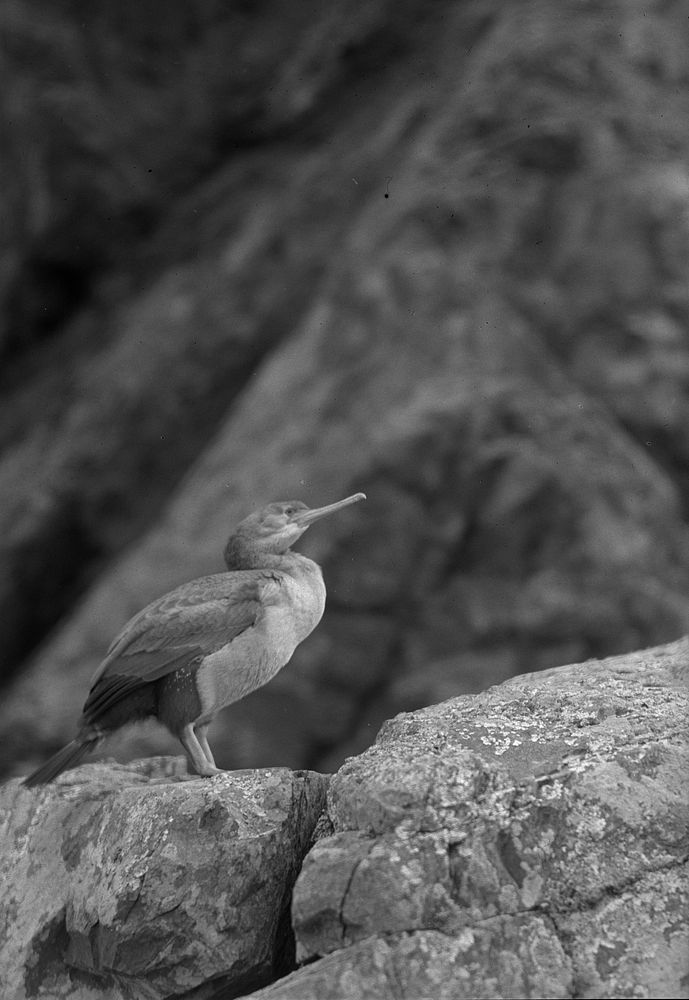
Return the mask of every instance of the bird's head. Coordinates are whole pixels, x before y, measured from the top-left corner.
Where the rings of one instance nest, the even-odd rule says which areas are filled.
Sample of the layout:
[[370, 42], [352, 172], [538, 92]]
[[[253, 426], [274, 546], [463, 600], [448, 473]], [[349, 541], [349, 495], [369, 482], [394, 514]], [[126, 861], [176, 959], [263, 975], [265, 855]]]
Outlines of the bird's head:
[[300, 501], [284, 501], [272, 503], [252, 513], [240, 523], [228, 541], [225, 551], [225, 560], [229, 569], [249, 568], [249, 562], [256, 564], [257, 557], [284, 554], [313, 522], [367, 497], [362, 493], [358, 493], [324, 507], [311, 509]]

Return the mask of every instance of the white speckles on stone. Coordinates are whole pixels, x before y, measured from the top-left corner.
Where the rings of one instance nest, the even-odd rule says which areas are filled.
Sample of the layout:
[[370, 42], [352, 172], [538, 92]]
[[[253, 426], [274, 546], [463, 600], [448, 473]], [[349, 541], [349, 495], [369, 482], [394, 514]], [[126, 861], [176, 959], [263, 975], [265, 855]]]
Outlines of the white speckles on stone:
[[456, 939], [457, 946], [462, 953], [466, 952], [474, 946], [475, 936], [471, 928], [465, 927], [459, 934]]
[[523, 908], [528, 909], [534, 908], [541, 898], [544, 884], [544, 881], [538, 873], [534, 872], [530, 872], [525, 878], [521, 888], [521, 901]]
[[521, 746], [522, 741], [518, 739], [512, 739], [508, 738], [496, 744], [495, 747], [495, 752], [496, 756], [501, 756], [510, 749], [516, 747]]

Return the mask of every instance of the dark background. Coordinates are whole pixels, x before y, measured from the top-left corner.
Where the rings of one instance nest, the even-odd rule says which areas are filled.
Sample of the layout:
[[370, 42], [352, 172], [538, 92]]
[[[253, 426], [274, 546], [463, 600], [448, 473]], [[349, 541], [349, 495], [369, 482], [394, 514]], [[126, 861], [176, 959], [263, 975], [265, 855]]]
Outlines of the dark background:
[[[370, 500], [314, 527], [299, 546], [322, 562], [330, 595], [325, 619], [275, 682], [225, 713], [212, 738], [224, 766], [291, 765], [330, 769], [371, 742], [381, 722], [393, 713], [487, 686], [513, 674], [663, 642], [689, 631], [689, 23], [685, 2], [520, 3], [492, 0], [278, 2], [14, 0], [0, 7], [0, 392], [0, 739], [5, 773], [24, 770], [72, 736], [90, 677], [114, 634], [132, 613], [176, 583], [222, 568], [221, 549], [234, 523], [269, 500], [299, 498], [315, 506], [364, 489]], [[175, 742], [151, 725], [110, 742], [103, 753], [179, 752]]]

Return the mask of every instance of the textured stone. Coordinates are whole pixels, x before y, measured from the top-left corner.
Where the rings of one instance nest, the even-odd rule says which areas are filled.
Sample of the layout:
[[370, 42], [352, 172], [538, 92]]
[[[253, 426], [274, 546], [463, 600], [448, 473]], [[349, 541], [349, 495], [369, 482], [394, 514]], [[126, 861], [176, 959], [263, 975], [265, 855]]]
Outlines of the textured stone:
[[317, 841], [307, 856], [295, 887], [292, 912], [299, 960], [313, 962], [255, 996], [415, 1000], [419, 997], [688, 996], [689, 958], [689, 798], [688, 687], [685, 682], [689, 640], [665, 647], [519, 677], [477, 696], [465, 696], [390, 720], [368, 752], [346, 762], [329, 784], [328, 813], [332, 834]]
[[3, 922], [0, 970], [4, 996], [17, 1000], [45, 997], [81, 1000], [164, 998], [185, 994], [212, 980], [233, 995], [272, 979], [290, 960], [289, 929], [284, 920], [291, 887], [324, 801], [325, 779], [311, 772], [294, 773], [283, 769], [230, 773], [210, 781], [186, 777], [181, 759], [165, 758], [127, 766], [85, 765], [36, 792], [8, 782], [0, 792], [1, 883]]
[[435, 930], [422, 930], [366, 940], [343, 952], [336, 952], [268, 987], [250, 995], [257, 1000], [363, 1000], [378, 998], [385, 1000], [427, 1000], [466, 1000], [502, 997], [570, 997], [571, 965], [546, 919], [537, 917], [532, 919], [518, 918], [509, 922], [500, 919], [480, 928], [465, 931], [453, 938]]

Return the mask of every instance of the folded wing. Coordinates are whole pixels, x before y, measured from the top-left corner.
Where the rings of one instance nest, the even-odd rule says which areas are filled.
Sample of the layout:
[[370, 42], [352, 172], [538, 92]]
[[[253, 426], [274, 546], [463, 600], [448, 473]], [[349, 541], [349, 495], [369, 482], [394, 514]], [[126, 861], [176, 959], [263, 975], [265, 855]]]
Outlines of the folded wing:
[[220, 574], [192, 581], [149, 605], [128, 623], [114, 641], [95, 675], [83, 712], [86, 725], [97, 724], [110, 709], [127, 696], [177, 670], [191, 667], [260, 622], [266, 606], [275, 600], [280, 586], [279, 576], [259, 570]]

